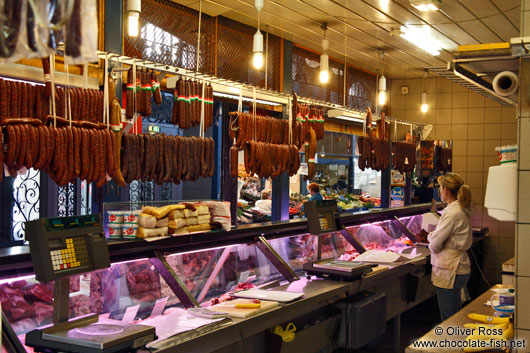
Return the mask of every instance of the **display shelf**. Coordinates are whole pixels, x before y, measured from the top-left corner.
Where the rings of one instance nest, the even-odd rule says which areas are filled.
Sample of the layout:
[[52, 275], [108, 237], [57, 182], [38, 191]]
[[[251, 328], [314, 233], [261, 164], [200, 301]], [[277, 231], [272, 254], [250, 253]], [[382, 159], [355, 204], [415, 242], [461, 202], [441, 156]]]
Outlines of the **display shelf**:
[[[268, 240], [295, 235], [308, 233], [307, 221], [302, 219], [270, 222], [242, 225], [229, 231], [215, 231], [172, 237], [151, 242], [142, 239], [130, 240], [109, 240], [109, 251], [112, 262], [126, 261], [152, 257], [155, 251], [162, 251], [166, 253], [180, 253], [205, 249], [209, 249], [238, 244], [254, 243], [261, 236]], [[405, 217], [430, 211], [431, 203], [418, 205], [362, 212], [354, 214], [341, 215], [341, 221], [345, 227], [393, 219], [397, 217]], [[28, 245], [0, 249], [0, 278], [33, 274], [33, 269]], [[440, 209], [441, 204], [437, 204]]]

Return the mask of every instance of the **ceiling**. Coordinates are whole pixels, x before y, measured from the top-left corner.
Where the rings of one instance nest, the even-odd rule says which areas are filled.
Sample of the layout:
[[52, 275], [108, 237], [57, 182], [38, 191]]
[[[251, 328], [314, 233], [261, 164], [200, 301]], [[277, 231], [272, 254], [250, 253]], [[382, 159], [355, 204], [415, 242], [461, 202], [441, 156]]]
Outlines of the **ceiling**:
[[[508, 42], [510, 38], [519, 36], [521, 0], [443, 0], [440, 11], [431, 12], [420, 12], [410, 5], [408, 0], [264, 0], [265, 4], [260, 16], [260, 28], [280, 37], [321, 53], [321, 41], [323, 37], [323, 30], [319, 27], [324, 21], [329, 25], [326, 35], [330, 43], [329, 55], [340, 60], [369, 71], [376, 72], [378, 67], [383, 67], [384, 74], [391, 78], [404, 78], [421, 77], [425, 67], [442, 66], [452, 59], [451, 53], [460, 45], [502, 42]], [[204, 13], [213, 16], [221, 15], [257, 28], [257, 12], [254, 6], [254, 0], [203, 0], [202, 9]], [[391, 35], [392, 29], [405, 25], [425, 26], [442, 44], [444, 49], [437, 57], [424, 52], [400, 37]], [[196, 0], [172, 0], [178, 3], [198, 10], [200, 1]], [[377, 49], [384, 49], [384, 60], [378, 60]]]

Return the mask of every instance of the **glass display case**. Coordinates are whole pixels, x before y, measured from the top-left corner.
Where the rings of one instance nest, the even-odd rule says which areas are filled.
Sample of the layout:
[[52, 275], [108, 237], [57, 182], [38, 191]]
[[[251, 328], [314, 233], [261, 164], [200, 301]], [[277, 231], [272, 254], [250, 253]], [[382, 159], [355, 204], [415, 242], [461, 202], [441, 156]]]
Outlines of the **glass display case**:
[[[109, 243], [109, 248], [112, 264], [109, 268], [71, 277], [70, 283], [70, 318], [93, 313], [120, 320], [129, 306], [140, 305], [135, 320], [142, 320], [150, 317], [157, 299], [166, 298], [165, 313], [181, 310], [186, 307], [157, 270], [152, 260], [156, 251], [160, 253], [192, 296], [202, 307], [230, 299], [229, 292], [236, 290], [273, 283], [279, 283], [285, 279], [282, 270], [260, 246], [260, 235], [299, 278], [304, 276], [302, 265], [319, 257], [352, 260], [358, 255], [349, 242], [338, 233], [316, 236], [308, 234], [306, 220], [292, 220], [285, 222], [272, 222], [255, 225], [240, 226], [229, 231], [220, 231], [175, 237], [147, 243], [142, 239]], [[413, 245], [398, 222], [415, 234], [421, 233], [422, 213], [430, 211], [430, 204], [354, 215], [343, 216], [342, 221], [349, 231], [368, 249], [378, 249], [399, 252]], [[3, 312], [17, 335], [23, 335], [30, 330], [52, 323], [53, 314], [53, 282], [39, 283], [31, 276], [15, 278], [0, 271], [0, 275], [4, 278], [0, 284], [0, 300]], [[12, 258], [21, 263], [27, 262], [29, 254], [25, 253]], [[3, 256], [3, 262], [8, 261], [9, 256]]]

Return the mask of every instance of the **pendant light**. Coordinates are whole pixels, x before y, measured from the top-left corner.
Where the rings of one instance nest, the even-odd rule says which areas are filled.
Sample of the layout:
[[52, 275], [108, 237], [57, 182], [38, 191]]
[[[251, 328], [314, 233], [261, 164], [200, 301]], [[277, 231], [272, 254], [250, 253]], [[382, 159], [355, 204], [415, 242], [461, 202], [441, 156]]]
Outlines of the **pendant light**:
[[139, 32], [139, 15], [141, 11], [141, 0], [127, 0], [128, 22], [128, 35], [131, 37], [137, 37]]
[[[381, 71], [381, 75], [379, 79], [378, 86], [379, 91], [378, 98], [378, 102], [380, 106], [382, 106], [386, 104], [386, 78], [383, 73], [383, 67], [382, 67]], [[383, 60], [383, 65], [384, 67], [384, 54], [383, 50], [378, 50], [378, 61], [379, 59]]]
[[260, 13], [263, 7], [263, 0], [255, 0], [255, 6], [258, 12], [258, 27], [253, 39], [253, 67], [259, 70], [263, 67], [264, 60], [263, 53], [264, 52], [263, 47], [263, 36], [259, 29], [260, 25]]
[[424, 88], [424, 81], [428, 74], [427, 71], [424, 71], [424, 74], [422, 80], [422, 84], [421, 103], [421, 111], [422, 113], [426, 113], [428, 111], [427, 94], [427, 93]]
[[329, 47], [329, 42], [326, 38], [327, 23], [322, 23], [321, 27], [324, 31], [324, 38], [322, 41], [322, 46], [323, 52], [320, 57], [320, 72], [319, 79], [320, 77], [320, 82], [326, 84], [329, 80], [329, 58], [327, 54], [327, 51]]

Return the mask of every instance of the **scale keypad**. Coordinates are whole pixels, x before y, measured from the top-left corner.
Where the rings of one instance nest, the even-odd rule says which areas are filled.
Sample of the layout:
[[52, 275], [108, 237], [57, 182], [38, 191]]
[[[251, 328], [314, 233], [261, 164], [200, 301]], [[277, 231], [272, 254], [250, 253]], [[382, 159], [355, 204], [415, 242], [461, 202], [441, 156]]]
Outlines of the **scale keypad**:
[[328, 219], [326, 217], [323, 217], [319, 218], [319, 220], [320, 226], [322, 230], [327, 229], [328, 229]]
[[50, 253], [52, 261], [53, 270], [58, 271], [85, 266], [89, 264], [88, 257], [88, 252], [87, 245], [85, 237], [76, 237], [72, 238], [66, 238], [66, 248], [63, 249], [51, 250]]

